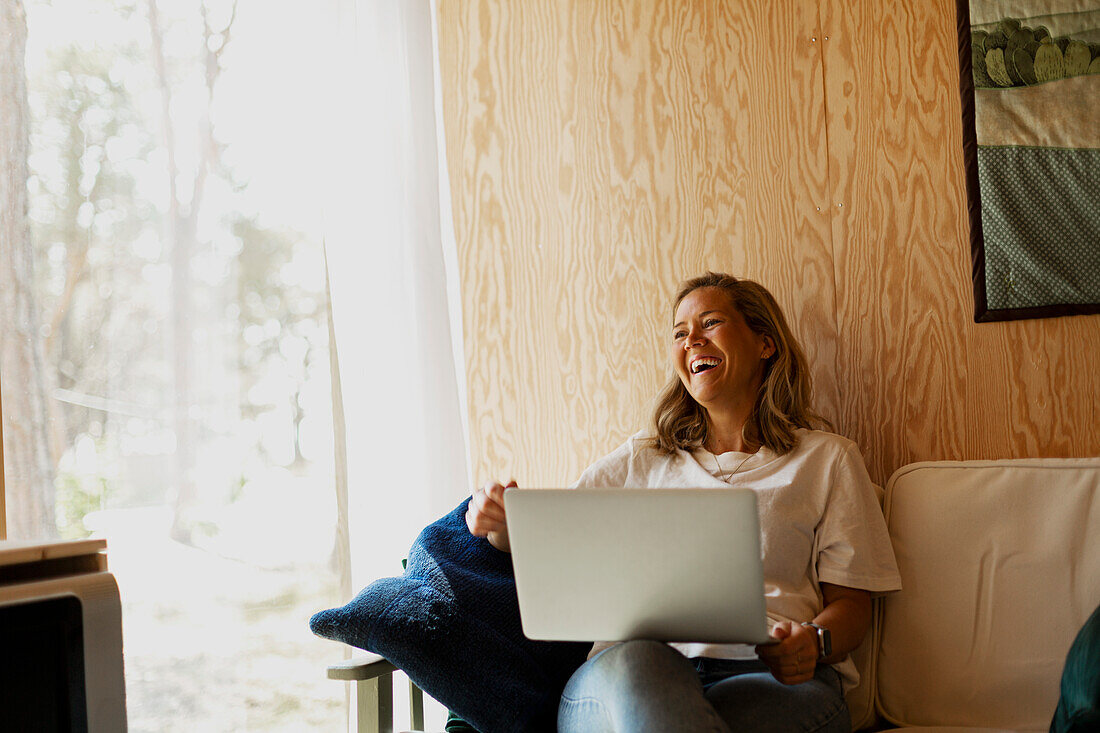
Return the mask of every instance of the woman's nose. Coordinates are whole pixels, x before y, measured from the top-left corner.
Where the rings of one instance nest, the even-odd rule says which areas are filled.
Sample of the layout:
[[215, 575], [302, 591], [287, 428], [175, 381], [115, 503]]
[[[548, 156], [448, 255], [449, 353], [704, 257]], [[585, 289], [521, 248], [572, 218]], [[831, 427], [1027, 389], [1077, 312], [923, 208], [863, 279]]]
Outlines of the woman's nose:
[[684, 339], [684, 348], [687, 350], [693, 347], [701, 344], [705, 342], [705, 338], [701, 332], [694, 329], [689, 331], [687, 338]]

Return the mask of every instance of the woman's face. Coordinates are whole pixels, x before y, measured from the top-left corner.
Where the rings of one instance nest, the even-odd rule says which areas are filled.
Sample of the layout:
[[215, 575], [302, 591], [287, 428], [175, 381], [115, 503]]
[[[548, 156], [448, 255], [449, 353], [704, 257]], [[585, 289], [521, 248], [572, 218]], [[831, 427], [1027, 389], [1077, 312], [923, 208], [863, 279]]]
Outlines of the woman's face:
[[692, 397], [704, 407], [710, 409], [726, 403], [735, 404], [754, 401], [763, 379], [765, 360], [774, 353], [775, 348], [770, 338], [754, 333], [734, 306], [728, 294], [719, 288], [708, 287], [693, 290], [677, 306], [672, 333], [671, 360], [678, 376]]

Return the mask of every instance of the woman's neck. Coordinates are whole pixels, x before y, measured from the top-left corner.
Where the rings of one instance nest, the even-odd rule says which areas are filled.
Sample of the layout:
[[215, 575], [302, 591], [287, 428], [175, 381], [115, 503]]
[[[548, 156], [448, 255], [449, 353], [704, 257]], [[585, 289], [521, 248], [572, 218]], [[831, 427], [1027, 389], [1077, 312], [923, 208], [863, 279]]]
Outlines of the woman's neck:
[[747, 413], [743, 410], [734, 411], [726, 413], [708, 410], [707, 419], [708, 424], [707, 437], [703, 447], [712, 453], [719, 454], [731, 451], [754, 453], [760, 448], [759, 444], [750, 439], [747, 441], [744, 428], [751, 414], [751, 408]]

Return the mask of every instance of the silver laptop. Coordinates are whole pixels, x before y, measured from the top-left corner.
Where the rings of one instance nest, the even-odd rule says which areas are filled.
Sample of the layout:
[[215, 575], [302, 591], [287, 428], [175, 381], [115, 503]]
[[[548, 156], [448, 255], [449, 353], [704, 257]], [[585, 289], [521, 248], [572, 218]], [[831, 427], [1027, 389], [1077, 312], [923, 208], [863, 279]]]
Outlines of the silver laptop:
[[504, 495], [523, 633], [532, 640], [604, 641], [648, 639], [670, 642], [769, 643], [764, 594], [758, 510], [753, 490], [732, 489], [508, 489]]

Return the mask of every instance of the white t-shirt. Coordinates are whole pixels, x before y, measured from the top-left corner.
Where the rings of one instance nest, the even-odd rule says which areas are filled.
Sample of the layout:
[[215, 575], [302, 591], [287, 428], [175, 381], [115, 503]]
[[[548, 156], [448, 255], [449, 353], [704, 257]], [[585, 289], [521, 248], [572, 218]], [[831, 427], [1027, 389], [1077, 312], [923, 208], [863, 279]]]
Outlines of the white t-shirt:
[[[643, 430], [586, 469], [573, 486], [577, 488], [750, 488], [756, 492], [761, 521], [761, 537], [767, 613], [771, 621], [809, 622], [824, 609], [819, 583], [826, 582], [881, 594], [901, 589], [900, 577], [878, 498], [856, 444], [844, 437], [821, 431], [797, 430], [798, 441], [792, 451], [782, 456], [763, 446], [756, 454], [729, 452], [716, 456], [704, 450], [664, 455], [646, 446], [647, 433]], [[755, 659], [752, 645], [671, 644], [688, 657]], [[850, 657], [835, 665], [846, 690], [858, 683], [858, 673]], [[595, 644], [592, 655], [611, 644]]]

